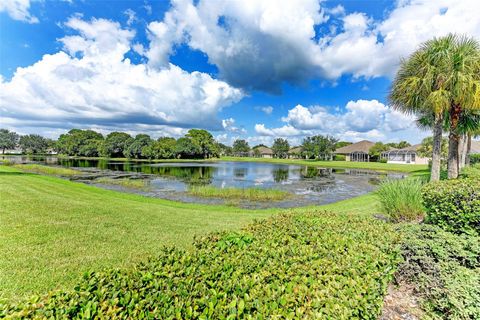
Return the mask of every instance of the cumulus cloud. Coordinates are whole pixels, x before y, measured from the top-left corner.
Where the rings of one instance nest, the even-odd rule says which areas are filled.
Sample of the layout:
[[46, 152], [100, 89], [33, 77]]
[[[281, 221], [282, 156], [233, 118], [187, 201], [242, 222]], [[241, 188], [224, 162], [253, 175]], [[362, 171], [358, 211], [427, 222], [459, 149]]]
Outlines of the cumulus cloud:
[[272, 114], [272, 113], [274, 109], [272, 106], [268, 106], [264, 107], [260, 107], [262, 108], [260, 110], [266, 114], [268, 115]]
[[[480, 2], [476, 0], [413, 0], [397, 1], [396, 7], [386, 14], [385, 20], [375, 21], [364, 13], [358, 12], [347, 14], [342, 6], [328, 8], [317, 0], [287, 1], [264, 1], [248, 0], [242, 1], [174, 0], [163, 21], [149, 24], [151, 43], [146, 55], [153, 66], [162, 67], [166, 65], [173, 46], [180, 43], [186, 43], [193, 49], [200, 50], [208, 56], [209, 62], [217, 66], [221, 77], [234, 86], [251, 89], [279, 92], [282, 82], [297, 84], [312, 78], [334, 80], [345, 74], [362, 77], [392, 76], [401, 58], [407, 56], [422, 42], [434, 36], [441, 36], [451, 32], [463, 33], [480, 38]], [[320, 26], [325, 26], [328, 20], [331, 29], [326, 34]]]
[[0, 79], [0, 108], [2, 115], [2, 122], [10, 119], [19, 122], [27, 123], [34, 121], [35, 125], [55, 127], [60, 125], [80, 127], [85, 125], [116, 128], [120, 126], [126, 127], [156, 130], [171, 127], [183, 128], [198, 127], [214, 130], [223, 130], [222, 123], [216, 116], [221, 109], [241, 99], [244, 95], [241, 91], [204, 73], [196, 72], [189, 73], [172, 64], [162, 69], [153, 69], [143, 64], [133, 64], [124, 56], [131, 48], [131, 42], [134, 35], [133, 31], [122, 28], [118, 23], [103, 19], [82, 20], [78, 17], [72, 17], [64, 25], [78, 33], [58, 40], [63, 44], [63, 50], [53, 54], [44, 55], [41, 60], [28, 67], [17, 69], [11, 80]]
[[397, 133], [404, 130], [411, 130], [415, 128], [414, 122], [416, 118], [395, 111], [377, 100], [359, 100], [355, 101], [349, 101], [346, 105], [343, 113], [330, 113], [327, 108], [316, 106], [306, 107], [298, 105], [288, 111], [288, 115], [281, 119], [286, 125], [276, 128], [268, 128], [263, 124], [256, 124], [255, 129], [256, 133], [263, 136], [271, 136], [294, 137], [318, 134], [331, 134], [339, 138], [354, 141], [365, 139], [379, 140], [386, 137], [392, 133]]
[[229, 132], [230, 133], [241, 134], [245, 134], [246, 132], [247, 131], [243, 128], [240, 128], [236, 126], [235, 125], [235, 121], [233, 118], [229, 118], [227, 119], [223, 119], [222, 121], [222, 125], [225, 131]]
[[34, 16], [29, 12], [30, 6], [30, 0], [2, 0], [0, 3], [0, 12], [6, 12], [12, 19], [22, 21], [29, 23], [37, 23], [39, 22], [38, 18]]

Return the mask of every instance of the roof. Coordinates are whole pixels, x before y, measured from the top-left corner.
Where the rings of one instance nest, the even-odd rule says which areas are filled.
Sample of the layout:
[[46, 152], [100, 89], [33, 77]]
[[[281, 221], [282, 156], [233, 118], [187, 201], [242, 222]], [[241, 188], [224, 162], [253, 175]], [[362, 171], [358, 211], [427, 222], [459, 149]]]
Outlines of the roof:
[[258, 147], [254, 149], [257, 150], [261, 153], [259, 154], [273, 154], [273, 153], [272, 149], [267, 147], [261, 146]]
[[387, 154], [391, 152], [392, 153], [397, 154], [408, 153], [412, 153], [410, 152], [416, 153], [417, 151], [421, 146], [421, 144], [418, 144], [399, 149], [397, 149], [393, 148], [387, 151], [383, 152], [383, 154]]
[[353, 152], [361, 152], [368, 153], [370, 149], [375, 143], [367, 140], [363, 140], [358, 142], [347, 146], [342, 147], [338, 149], [333, 153], [337, 154], [349, 154]]
[[473, 141], [472, 139], [471, 148], [470, 154], [480, 154], [480, 141]]
[[289, 153], [301, 153], [303, 150], [301, 146], [297, 146], [299, 147], [294, 147], [289, 150]]

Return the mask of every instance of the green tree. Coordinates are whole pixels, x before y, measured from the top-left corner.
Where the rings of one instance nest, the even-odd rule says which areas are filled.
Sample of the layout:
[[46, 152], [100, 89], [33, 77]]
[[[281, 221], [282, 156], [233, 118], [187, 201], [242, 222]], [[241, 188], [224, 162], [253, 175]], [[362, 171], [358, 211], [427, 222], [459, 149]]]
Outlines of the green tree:
[[335, 145], [335, 150], [341, 148], [345, 146], [351, 145], [352, 143], [353, 142], [342, 141], [338, 141]]
[[280, 138], [276, 138], [278, 139], [275, 139], [273, 144], [272, 149], [274, 156], [278, 158], [287, 158], [290, 147], [289, 143], [286, 139]]
[[201, 129], [190, 129], [186, 135], [187, 138], [190, 138], [193, 143], [197, 145], [204, 159], [209, 158], [218, 154], [218, 151], [216, 147], [216, 143], [212, 135], [208, 131]]
[[50, 143], [49, 140], [39, 135], [35, 134], [28, 134], [30, 135], [21, 136], [19, 140], [19, 145], [22, 150], [23, 153], [30, 154], [39, 154], [46, 153]]
[[[428, 158], [432, 158], [431, 157], [433, 153], [433, 145], [434, 147], [433, 137], [427, 137], [422, 140], [421, 145], [417, 151], [418, 155], [422, 157]], [[441, 151], [442, 149], [441, 156], [440, 154], [442, 160], [446, 160], [448, 155], [448, 139], [446, 138], [442, 138], [441, 145]]]
[[101, 149], [101, 155], [105, 157], [112, 157], [112, 158], [125, 156], [124, 152], [128, 146], [134, 139], [128, 134], [123, 132], [113, 132], [108, 134], [102, 144]]
[[202, 150], [199, 145], [195, 143], [188, 137], [184, 137], [180, 138], [176, 141], [175, 152], [180, 158], [188, 158], [186, 159], [195, 158], [199, 158], [203, 156]]
[[309, 158], [315, 158], [319, 159], [321, 157], [325, 158], [330, 157], [333, 152], [338, 148], [337, 146], [338, 140], [333, 137], [328, 135], [327, 136], [318, 135], [305, 138], [302, 143], [302, 149], [304, 154]]
[[380, 157], [382, 152], [388, 151], [390, 148], [388, 145], [384, 144], [381, 142], [377, 142], [370, 148], [369, 153], [370, 157], [375, 158], [373, 159], [378, 160]]
[[146, 158], [153, 159], [172, 159], [176, 157], [176, 139], [171, 137], [161, 137], [154, 142], [142, 148], [142, 156]]
[[229, 156], [233, 155], [233, 148], [222, 143], [217, 143], [217, 147], [219, 151], [219, 155], [222, 156]]
[[444, 37], [434, 39], [426, 42], [406, 60], [402, 61], [400, 68], [392, 85], [389, 99], [394, 108], [403, 112], [422, 116], [431, 115], [434, 119], [433, 132], [432, 169], [431, 180], [439, 180], [440, 176], [441, 156], [441, 145], [444, 120], [448, 117], [449, 132], [448, 178], [454, 178], [458, 177], [459, 159], [459, 147], [460, 133], [458, 129], [461, 115], [465, 110], [478, 110], [480, 106], [480, 45], [475, 39], [451, 34]]
[[55, 145], [55, 148], [58, 153], [67, 155], [72, 156], [84, 156], [95, 157], [99, 155], [99, 150], [103, 141], [103, 136], [99, 133], [92, 130], [71, 129], [68, 133], [60, 135]]
[[13, 149], [15, 148], [17, 144], [19, 139], [19, 135], [16, 133], [12, 131], [10, 131], [6, 129], [0, 129], [0, 149], [2, 149], [2, 154], [4, 154], [6, 149]]
[[250, 150], [250, 148], [248, 143], [246, 140], [238, 139], [234, 141], [233, 146], [233, 153], [237, 156], [245, 156]]
[[411, 145], [409, 142], [405, 141], [401, 141], [397, 143], [387, 143], [386, 145], [390, 147], [398, 149], [402, 149], [408, 147], [412, 146]]
[[127, 158], [132, 159], [130, 158], [139, 159], [143, 157], [142, 152], [143, 148], [151, 144], [152, 140], [149, 135], [143, 134], [138, 134], [124, 150], [124, 154]]

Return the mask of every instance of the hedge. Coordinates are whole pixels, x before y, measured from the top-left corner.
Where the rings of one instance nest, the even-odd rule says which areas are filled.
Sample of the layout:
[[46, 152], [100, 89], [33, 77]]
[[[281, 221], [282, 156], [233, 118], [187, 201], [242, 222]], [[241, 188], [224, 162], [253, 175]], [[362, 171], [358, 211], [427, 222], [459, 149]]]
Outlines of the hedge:
[[427, 213], [426, 222], [438, 225], [448, 231], [459, 233], [467, 233], [480, 234], [480, 179], [475, 179], [465, 178], [467, 179], [447, 180], [427, 184], [422, 191], [423, 202]]
[[193, 250], [185, 251], [173, 248], [164, 248], [157, 257], [128, 270], [114, 270], [88, 273], [74, 289], [69, 291], [58, 291], [17, 304], [4, 306], [0, 316], [24, 318], [103, 318], [220, 319], [312, 318], [333, 319], [376, 319], [380, 313], [385, 293], [399, 260], [399, 239], [392, 225], [361, 215], [336, 214], [312, 209], [306, 213], [286, 213], [255, 223], [238, 233], [218, 233], [196, 240]]

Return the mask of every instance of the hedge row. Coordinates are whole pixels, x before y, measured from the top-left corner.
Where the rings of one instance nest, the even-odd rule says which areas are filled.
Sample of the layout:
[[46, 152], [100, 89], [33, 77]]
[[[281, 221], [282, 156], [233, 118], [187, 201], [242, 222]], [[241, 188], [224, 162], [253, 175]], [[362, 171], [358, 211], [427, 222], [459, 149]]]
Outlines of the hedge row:
[[427, 214], [425, 222], [438, 225], [449, 232], [462, 233], [480, 234], [480, 179], [468, 178], [467, 179], [447, 180], [428, 184], [423, 188], [422, 195]]
[[406, 281], [412, 285], [423, 299], [422, 307], [432, 319], [454, 320], [467, 319], [480, 319], [480, 237], [475, 235], [457, 234], [445, 231], [437, 226], [425, 224], [419, 225], [408, 225], [401, 228], [404, 236], [402, 243], [402, 255], [404, 260], [400, 265], [396, 276], [398, 282]]
[[307, 213], [286, 213], [255, 223], [240, 233], [218, 233], [196, 240], [194, 250], [185, 251], [171, 248], [164, 248], [157, 257], [128, 270], [114, 270], [90, 273], [71, 291], [54, 292], [21, 304], [4, 306], [1, 315], [16, 318], [100, 318], [223, 319], [310, 318], [333, 319], [376, 319], [380, 313], [386, 288], [392, 277], [399, 259], [399, 252], [397, 235], [389, 224], [365, 216], [337, 214], [313, 210]]

